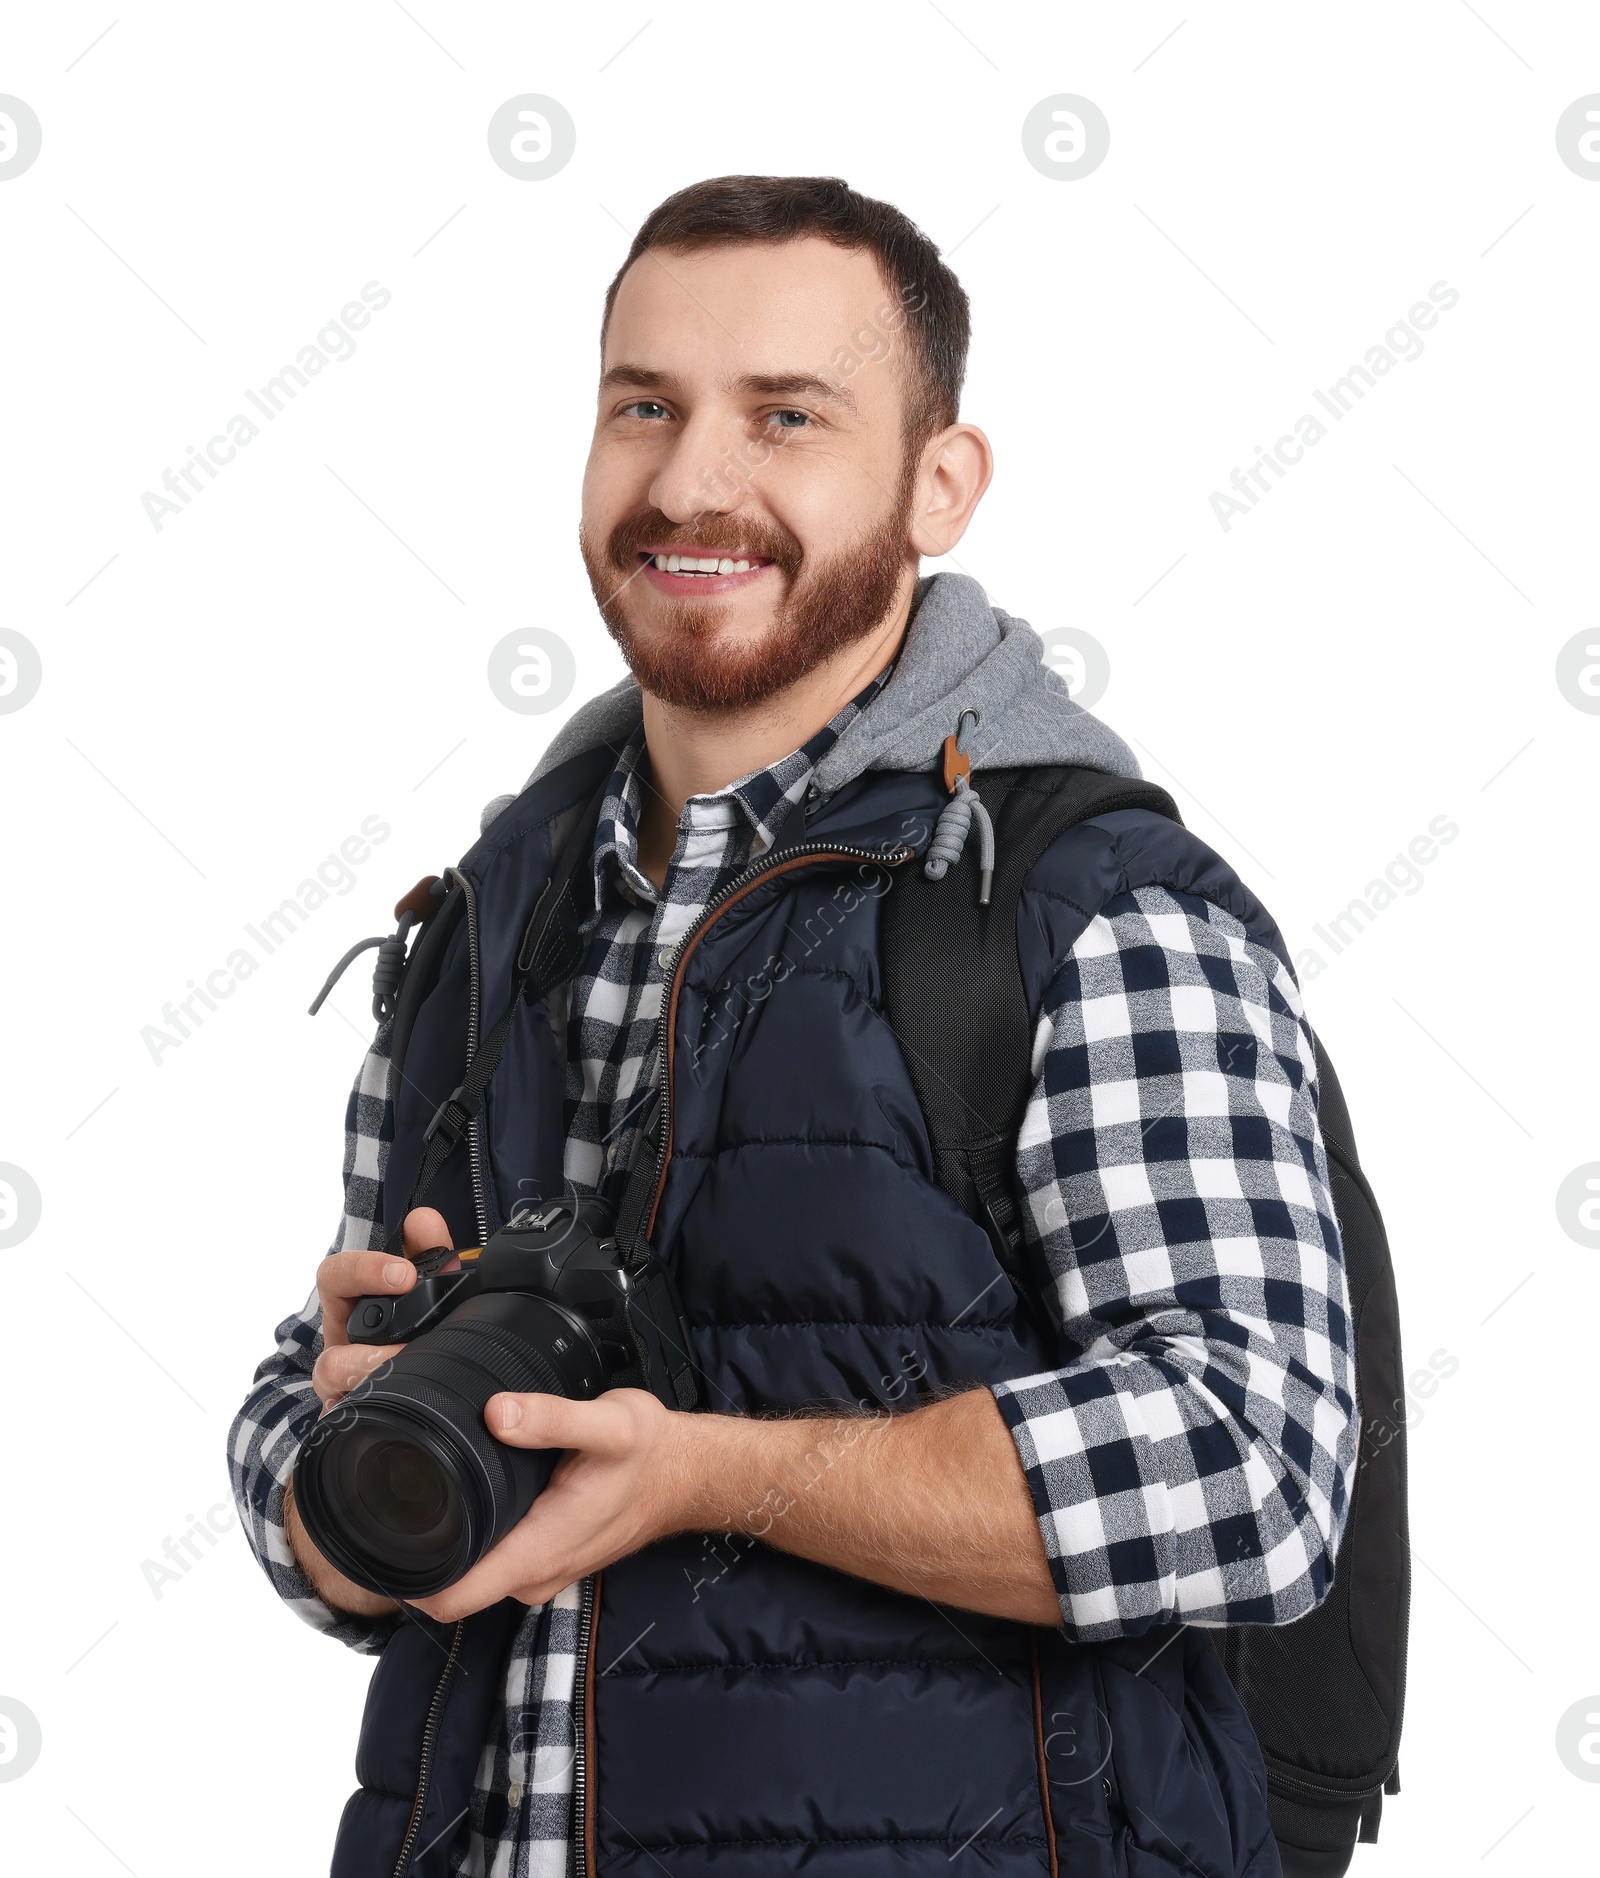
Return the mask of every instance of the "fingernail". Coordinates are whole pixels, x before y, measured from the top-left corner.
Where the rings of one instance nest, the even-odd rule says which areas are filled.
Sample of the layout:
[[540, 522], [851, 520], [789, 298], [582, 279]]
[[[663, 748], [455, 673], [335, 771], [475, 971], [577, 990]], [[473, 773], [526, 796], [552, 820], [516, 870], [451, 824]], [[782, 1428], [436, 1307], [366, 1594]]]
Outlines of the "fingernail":
[[507, 1429], [518, 1426], [523, 1418], [523, 1411], [520, 1403], [515, 1396], [507, 1395], [499, 1398], [498, 1417], [501, 1427]]
[[391, 1260], [384, 1267], [384, 1280], [389, 1286], [397, 1288], [405, 1284], [411, 1269], [409, 1262], [402, 1260]]

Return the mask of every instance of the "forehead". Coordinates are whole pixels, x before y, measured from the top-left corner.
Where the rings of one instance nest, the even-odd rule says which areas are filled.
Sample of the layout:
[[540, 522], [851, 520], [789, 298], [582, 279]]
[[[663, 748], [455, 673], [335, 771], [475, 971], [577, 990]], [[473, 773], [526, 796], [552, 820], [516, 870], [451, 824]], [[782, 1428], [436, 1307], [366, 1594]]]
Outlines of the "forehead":
[[898, 304], [870, 251], [844, 249], [817, 237], [780, 243], [742, 242], [684, 251], [667, 249], [646, 252], [629, 268], [618, 289], [605, 339], [602, 370], [622, 362], [670, 371], [686, 379], [726, 381], [735, 376], [801, 370], [818, 373], [832, 367], [843, 352], [883, 351], [892, 341], [887, 315]]

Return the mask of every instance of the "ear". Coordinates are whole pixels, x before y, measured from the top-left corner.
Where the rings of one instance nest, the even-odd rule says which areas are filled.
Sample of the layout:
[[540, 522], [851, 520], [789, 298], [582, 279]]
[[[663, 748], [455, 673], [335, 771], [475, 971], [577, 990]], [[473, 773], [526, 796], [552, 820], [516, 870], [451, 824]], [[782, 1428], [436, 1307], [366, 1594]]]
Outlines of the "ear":
[[993, 475], [993, 453], [987, 437], [977, 426], [961, 423], [949, 427], [930, 440], [922, 452], [913, 497], [910, 538], [919, 556], [936, 557], [950, 552], [961, 539]]

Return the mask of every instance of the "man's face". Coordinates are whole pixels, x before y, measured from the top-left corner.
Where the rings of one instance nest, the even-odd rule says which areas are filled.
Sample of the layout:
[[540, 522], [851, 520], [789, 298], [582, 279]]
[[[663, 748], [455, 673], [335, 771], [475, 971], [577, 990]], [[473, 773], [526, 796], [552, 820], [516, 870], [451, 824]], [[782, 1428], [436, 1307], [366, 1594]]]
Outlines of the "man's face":
[[617, 292], [604, 349], [597, 421], [584, 482], [580, 546], [601, 613], [643, 687], [668, 703], [704, 711], [748, 707], [784, 688], [882, 622], [916, 573], [908, 521], [917, 462], [904, 447], [906, 315], [869, 255], [810, 239], [647, 253], [630, 268]]

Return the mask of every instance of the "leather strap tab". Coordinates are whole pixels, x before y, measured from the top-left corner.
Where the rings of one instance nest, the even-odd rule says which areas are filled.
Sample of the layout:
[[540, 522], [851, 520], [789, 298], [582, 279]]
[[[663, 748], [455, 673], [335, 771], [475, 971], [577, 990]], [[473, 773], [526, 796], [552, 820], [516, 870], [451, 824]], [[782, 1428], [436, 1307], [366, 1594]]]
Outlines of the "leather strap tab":
[[440, 876], [427, 876], [417, 882], [395, 905], [394, 916], [397, 922], [408, 912], [412, 913], [419, 924], [424, 923], [441, 902], [442, 896], [435, 898], [433, 891], [439, 881]]
[[954, 795], [958, 778], [966, 778], [970, 785], [971, 769], [969, 757], [958, 749], [958, 736], [950, 735], [943, 740], [943, 778], [946, 791]]

